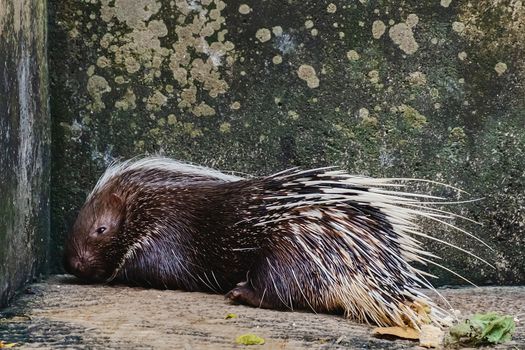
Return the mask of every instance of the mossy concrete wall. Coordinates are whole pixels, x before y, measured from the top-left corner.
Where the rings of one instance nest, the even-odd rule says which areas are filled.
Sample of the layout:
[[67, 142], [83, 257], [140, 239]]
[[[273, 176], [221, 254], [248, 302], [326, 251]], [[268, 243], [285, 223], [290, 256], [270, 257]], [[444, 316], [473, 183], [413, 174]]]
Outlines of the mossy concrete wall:
[[41, 271], [41, 267], [45, 264], [49, 233], [49, 157], [50, 123], [48, 109], [48, 93], [46, 47], [46, 1], [16, 0], [2, 0], [0, 4], [0, 307], [4, 306], [11, 298], [17, 289]]
[[[525, 160], [525, 14], [521, 0], [356, 1], [332, 1], [112, 0], [51, 0], [51, 38], [50, 44], [53, 128], [52, 243], [53, 255], [59, 257], [64, 236], [91, 187], [111, 159], [158, 152], [211, 167], [263, 175], [292, 166], [337, 165], [359, 175], [429, 178], [461, 188], [471, 193], [463, 199], [483, 198], [482, 201], [456, 206], [457, 212], [482, 223], [482, 227], [468, 222], [459, 224], [494, 247], [492, 251], [460, 232], [427, 226], [438, 237], [475, 253], [494, 263], [498, 269], [491, 269], [467, 255], [433, 243], [430, 248], [444, 258], [443, 264], [478, 283], [525, 283], [525, 182], [524, 178]], [[438, 269], [434, 272], [445, 277], [441, 283], [463, 283], [455, 277]]]

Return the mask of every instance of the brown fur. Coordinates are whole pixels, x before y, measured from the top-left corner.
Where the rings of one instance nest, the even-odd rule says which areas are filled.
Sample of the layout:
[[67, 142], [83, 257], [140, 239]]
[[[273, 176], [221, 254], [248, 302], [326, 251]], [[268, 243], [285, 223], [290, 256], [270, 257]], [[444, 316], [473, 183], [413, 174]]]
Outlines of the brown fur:
[[[66, 242], [65, 266], [68, 271], [85, 280], [96, 282], [114, 281], [143, 286], [226, 293], [231, 300], [259, 307], [282, 309], [307, 309], [319, 312], [344, 312], [348, 317], [385, 326], [412, 323], [417, 327], [422, 320], [413, 306], [419, 304], [433, 305], [430, 299], [415, 289], [427, 285], [420, 271], [410, 266], [407, 261], [419, 258], [411, 252], [421, 247], [403, 232], [404, 226], [394, 227], [389, 218], [388, 209], [398, 198], [369, 192], [366, 187], [352, 184], [350, 176], [341, 180], [341, 175], [321, 169], [302, 172], [294, 170], [259, 179], [227, 179], [204, 172], [198, 175], [181, 172], [165, 167], [149, 168], [124, 166], [115, 170], [108, 170], [82, 208]], [[367, 204], [368, 198], [376, 204], [378, 198], [386, 201], [385, 210]]]

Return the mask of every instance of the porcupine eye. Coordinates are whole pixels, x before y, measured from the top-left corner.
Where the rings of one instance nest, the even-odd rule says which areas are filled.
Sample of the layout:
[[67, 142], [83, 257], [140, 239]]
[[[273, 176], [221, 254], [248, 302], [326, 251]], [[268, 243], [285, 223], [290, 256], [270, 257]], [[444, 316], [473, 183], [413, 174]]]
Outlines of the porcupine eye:
[[107, 229], [105, 226], [100, 226], [102, 227], [98, 227], [96, 230], [96, 233], [99, 235], [104, 233]]

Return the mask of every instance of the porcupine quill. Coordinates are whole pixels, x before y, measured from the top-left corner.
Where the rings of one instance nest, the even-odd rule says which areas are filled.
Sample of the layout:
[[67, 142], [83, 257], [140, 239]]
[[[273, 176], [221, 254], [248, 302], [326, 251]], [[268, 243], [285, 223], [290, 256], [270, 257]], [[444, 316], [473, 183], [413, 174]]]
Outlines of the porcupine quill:
[[243, 178], [165, 158], [151, 157], [112, 164], [104, 173], [87, 199], [66, 242], [64, 263], [67, 270], [82, 279], [94, 282], [112, 281], [149, 287], [225, 293], [230, 300], [258, 307], [278, 309], [305, 309], [317, 312], [342, 312], [349, 318], [362, 322], [372, 322], [381, 326], [411, 325], [417, 328], [428, 320], [417, 311], [417, 305], [431, 307], [430, 322], [440, 325], [448, 314], [422, 292], [421, 288], [434, 289], [426, 277], [433, 276], [415, 267], [413, 263], [436, 265], [468, 281], [453, 271], [434, 261], [437, 257], [423, 249], [417, 237], [431, 239], [459, 250], [491, 266], [487, 261], [460, 247], [422, 232], [416, 222], [418, 218], [429, 219], [478, 239], [468, 232], [449, 223], [447, 219], [464, 217], [431, 206], [451, 203], [441, 197], [405, 192], [403, 182], [426, 180], [403, 179], [378, 179], [351, 175], [332, 167], [303, 170], [294, 168], [261, 178]]

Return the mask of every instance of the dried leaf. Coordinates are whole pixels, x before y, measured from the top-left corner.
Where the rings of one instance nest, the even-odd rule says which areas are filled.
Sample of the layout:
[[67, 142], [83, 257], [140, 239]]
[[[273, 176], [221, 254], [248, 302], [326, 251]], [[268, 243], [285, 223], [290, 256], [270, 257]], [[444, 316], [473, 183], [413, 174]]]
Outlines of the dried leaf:
[[0, 349], [7, 348], [12, 348], [16, 346], [18, 344], [16, 343], [5, 343], [4, 341], [0, 341]]
[[265, 343], [264, 339], [254, 334], [249, 333], [247, 334], [241, 335], [236, 338], [236, 342], [237, 344], [248, 345], [261, 345]]
[[[431, 315], [431, 307], [428, 305], [420, 301], [414, 301], [408, 305], [417, 315], [417, 325], [426, 324], [430, 324], [431, 322], [430, 313]], [[407, 314], [402, 314], [401, 317], [405, 325], [410, 328], [415, 328], [418, 326], [414, 325], [414, 320]]]
[[431, 307], [428, 305], [424, 303], [420, 302], [413, 302], [411, 306], [412, 309], [415, 310], [420, 317], [420, 321], [425, 324], [429, 324], [431, 321], [430, 315], [431, 311]]
[[409, 327], [402, 327], [396, 326], [398, 327], [379, 327], [374, 329], [373, 332], [374, 335], [389, 335], [405, 339], [410, 339], [415, 340], [419, 339], [420, 335], [419, 331], [413, 328]]
[[421, 325], [420, 339], [419, 337], [420, 342], [419, 346], [430, 348], [434, 347], [435, 348], [441, 346], [444, 340], [444, 332], [441, 328], [431, 325]]
[[231, 319], [239, 317], [236, 315], [238, 314], [232, 313], [228, 313], [225, 317], [225, 319]]

